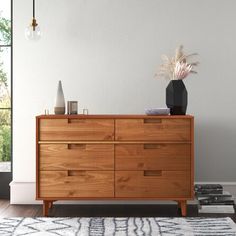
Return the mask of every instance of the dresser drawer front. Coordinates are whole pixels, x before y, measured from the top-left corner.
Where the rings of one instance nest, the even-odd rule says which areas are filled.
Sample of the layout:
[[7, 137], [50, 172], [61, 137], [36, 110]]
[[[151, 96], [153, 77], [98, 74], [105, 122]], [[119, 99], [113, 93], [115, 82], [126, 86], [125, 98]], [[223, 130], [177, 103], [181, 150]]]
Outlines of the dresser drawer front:
[[63, 140], [69, 141], [78, 140], [82, 141], [93, 140], [99, 141], [100, 140], [114, 140], [114, 119], [76, 119], [78, 118], [72, 119], [68, 119], [40, 119], [39, 129], [40, 127], [39, 139], [40, 141]]
[[115, 197], [119, 197], [150, 198], [191, 198], [190, 177], [190, 172], [180, 171], [120, 171], [116, 171], [115, 176]]
[[41, 144], [39, 147], [40, 155], [39, 164], [40, 170], [114, 170], [114, 144]]
[[159, 169], [164, 170], [190, 170], [191, 158], [191, 144], [157, 144], [150, 143], [146, 144], [123, 144], [115, 146], [115, 166], [116, 170], [155, 170]]
[[115, 140], [142, 140], [146, 141], [150, 140], [157, 141], [190, 141], [191, 135], [191, 119], [176, 119], [158, 118], [156, 119], [149, 118], [145, 119], [116, 119], [116, 133]]
[[81, 198], [114, 197], [114, 171], [40, 171], [39, 180], [39, 194], [41, 198], [45, 198], [49, 197], [50, 198]]

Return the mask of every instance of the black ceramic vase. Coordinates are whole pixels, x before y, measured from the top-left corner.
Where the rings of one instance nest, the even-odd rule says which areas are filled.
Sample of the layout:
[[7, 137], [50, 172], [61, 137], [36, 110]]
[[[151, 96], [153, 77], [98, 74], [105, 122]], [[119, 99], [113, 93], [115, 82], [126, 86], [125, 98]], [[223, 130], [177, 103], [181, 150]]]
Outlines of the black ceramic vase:
[[169, 109], [170, 107], [170, 114], [173, 115], [184, 115], [186, 114], [187, 104], [187, 98], [188, 96], [186, 88], [182, 80], [171, 80], [168, 85], [166, 89], [166, 104]]

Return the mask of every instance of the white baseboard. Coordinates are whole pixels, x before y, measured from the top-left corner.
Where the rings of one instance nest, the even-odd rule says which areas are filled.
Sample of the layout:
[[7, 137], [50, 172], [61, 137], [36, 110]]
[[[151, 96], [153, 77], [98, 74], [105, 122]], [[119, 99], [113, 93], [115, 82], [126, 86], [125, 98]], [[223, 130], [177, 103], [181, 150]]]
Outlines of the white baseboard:
[[34, 182], [18, 182], [12, 181], [10, 184], [10, 204], [39, 204], [43, 203], [41, 201], [37, 201], [35, 200], [36, 192], [36, 183]]
[[[35, 182], [18, 182], [12, 181], [10, 184], [10, 204], [42, 204], [42, 201], [36, 201], [35, 199], [36, 193], [36, 189]], [[165, 204], [175, 204], [174, 202], [168, 201], [120, 201], [111, 200], [107, 201], [58, 201], [57, 204], [110, 204], [128, 204], [126, 203], [133, 204]], [[196, 184], [221, 184], [223, 187], [225, 191], [229, 191], [232, 195], [236, 196], [236, 182], [196, 182]]]

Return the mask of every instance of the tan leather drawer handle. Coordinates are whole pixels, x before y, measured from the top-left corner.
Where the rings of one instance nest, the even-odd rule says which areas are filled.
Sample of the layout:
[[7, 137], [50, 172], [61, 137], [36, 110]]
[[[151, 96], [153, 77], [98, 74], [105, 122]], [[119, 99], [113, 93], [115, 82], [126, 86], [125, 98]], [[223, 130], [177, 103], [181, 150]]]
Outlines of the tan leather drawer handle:
[[144, 144], [143, 147], [143, 149], [159, 149], [165, 145], [161, 144]]
[[74, 149], [86, 149], [86, 144], [68, 144], [67, 147], [69, 150]]
[[86, 121], [86, 119], [74, 119], [68, 118], [68, 124], [79, 123], [85, 123]]
[[76, 170], [69, 170], [67, 171], [68, 173], [67, 172], [68, 176], [85, 176], [86, 175], [86, 171]]
[[144, 124], [150, 124], [148, 123], [153, 124], [158, 123], [162, 123], [162, 119], [156, 118], [154, 119], [145, 119], [143, 120]]
[[143, 174], [145, 176], [162, 176], [162, 171], [160, 170], [145, 170]]

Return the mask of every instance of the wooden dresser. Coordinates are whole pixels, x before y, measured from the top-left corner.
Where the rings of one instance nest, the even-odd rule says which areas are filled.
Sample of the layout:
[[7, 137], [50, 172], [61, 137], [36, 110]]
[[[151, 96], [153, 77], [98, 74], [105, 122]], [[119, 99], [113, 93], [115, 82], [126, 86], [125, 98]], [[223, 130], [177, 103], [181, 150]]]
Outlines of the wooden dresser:
[[36, 200], [43, 200], [43, 215], [46, 217], [55, 200], [102, 200], [138, 200], [173, 200], [178, 202], [182, 215], [186, 217], [186, 201], [194, 197], [193, 187], [194, 181], [194, 116], [157, 116], [135, 115], [43, 115], [36, 118]]

